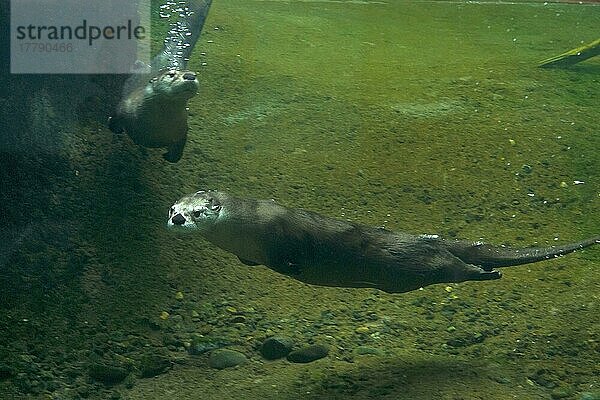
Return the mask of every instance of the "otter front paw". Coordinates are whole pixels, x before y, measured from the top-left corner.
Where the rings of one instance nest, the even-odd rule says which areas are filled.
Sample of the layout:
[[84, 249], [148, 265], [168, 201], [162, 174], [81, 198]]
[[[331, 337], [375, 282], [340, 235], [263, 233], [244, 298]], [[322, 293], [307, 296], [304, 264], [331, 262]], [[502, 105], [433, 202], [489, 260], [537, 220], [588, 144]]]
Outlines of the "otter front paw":
[[121, 126], [119, 119], [120, 118], [110, 116], [108, 119], [108, 126], [111, 131], [116, 134], [121, 134], [125, 133], [125, 129]]
[[172, 163], [176, 163], [181, 159], [183, 152], [184, 147], [187, 139], [186, 135], [184, 138], [168, 147], [168, 151], [163, 154], [163, 158], [168, 161]]
[[176, 163], [180, 160], [182, 156], [182, 152], [176, 153], [170, 152], [172, 151], [167, 151], [167, 152], [163, 154], [163, 158], [167, 161], [171, 163]]

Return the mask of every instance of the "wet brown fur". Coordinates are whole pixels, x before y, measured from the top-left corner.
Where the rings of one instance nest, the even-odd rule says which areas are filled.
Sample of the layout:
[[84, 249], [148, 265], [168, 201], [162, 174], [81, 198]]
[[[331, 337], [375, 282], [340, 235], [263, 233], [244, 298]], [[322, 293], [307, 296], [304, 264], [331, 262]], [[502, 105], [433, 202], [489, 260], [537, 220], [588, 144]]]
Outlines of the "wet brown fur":
[[407, 292], [430, 284], [500, 279], [501, 274], [492, 267], [508, 266], [545, 260], [600, 242], [600, 237], [560, 247], [525, 249], [513, 249], [463, 241], [447, 241], [435, 236], [415, 235], [362, 225], [334, 219], [307, 210], [286, 208], [272, 201], [235, 198], [221, 192], [200, 192], [182, 199], [171, 209], [170, 222], [176, 214], [181, 214], [187, 222], [195, 218], [186, 211], [192, 209], [198, 204], [211, 204], [220, 206], [219, 217], [210, 222], [195, 220], [202, 235], [210, 242], [238, 256], [241, 261], [249, 265], [262, 264], [274, 270], [310, 284], [341, 287], [371, 287], [392, 293]]

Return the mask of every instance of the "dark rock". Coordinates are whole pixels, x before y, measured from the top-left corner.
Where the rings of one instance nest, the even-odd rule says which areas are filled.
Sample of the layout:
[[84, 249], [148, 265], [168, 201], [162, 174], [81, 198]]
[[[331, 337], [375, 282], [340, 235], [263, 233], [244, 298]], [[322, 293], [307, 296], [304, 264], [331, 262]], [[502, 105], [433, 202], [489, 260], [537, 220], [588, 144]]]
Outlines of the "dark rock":
[[172, 346], [176, 348], [182, 347], [184, 346], [184, 342], [181, 338], [174, 334], [170, 333], [169, 334], [165, 334], [163, 337], [163, 344], [168, 347]]
[[512, 383], [511, 379], [505, 376], [499, 376], [493, 375], [495, 376], [490, 376], [490, 378], [498, 383], [503, 384], [510, 384]]
[[94, 379], [103, 383], [107, 385], [113, 385], [119, 383], [125, 379], [129, 373], [129, 371], [123, 368], [117, 366], [99, 363], [92, 363], [89, 367], [89, 375]]
[[142, 378], [148, 378], [156, 376], [166, 372], [172, 366], [172, 362], [168, 356], [161, 354], [145, 354], [140, 361], [140, 373]]
[[248, 361], [245, 355], [237, 351], [226, 349], [219, 349], [211, 352], [209, 358], [208, 363], [210, 367], [218, 369], [222, 369], [244, 364]]
[[329, 347], [324, 345], [310, 345], [294, 351], [288, 354], [287, 359], [288, 361], [296, 363], [308, 363], [322, 358], [328, 355], [329, 351]]
[[245, 323], [246, 321], [246, 317], [243, 315], [237, 315], [233, 317], [230, 320], [231, 323]]
[[454, 337], [450, 338], [447, 342], [448, 345], [454, 347], [464, 347], [483, 342], [486, 337], [485, 333], [477, 332], [472, 333], [457, 333]]
[[292, 339], [284, 337], [279, 337], [275, 336], [266, 339], [262, 344], [260, 350], [261, 355], [266, 359], [271, 360], [282, 358], [286, 356], [290, 353], [293, 346], [293, 342]]

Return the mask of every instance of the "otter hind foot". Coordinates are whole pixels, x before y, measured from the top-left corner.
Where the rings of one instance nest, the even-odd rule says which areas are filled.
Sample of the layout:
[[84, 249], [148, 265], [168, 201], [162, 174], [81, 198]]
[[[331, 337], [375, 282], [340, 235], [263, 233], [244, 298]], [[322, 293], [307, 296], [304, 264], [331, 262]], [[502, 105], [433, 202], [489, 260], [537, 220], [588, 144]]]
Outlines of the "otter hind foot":
[[184, 137], [184, 138], [173, 144], [168, 147], [167, 152], [163, 154], [163, 158], [168, 161], [172, 163], [176, 163], [181, 159], [187, 138], [188, 137]]
[[487, 270], [484, 269], [472, 264], [464, 264], [456, 276], [457, 279], [456, 282], [469, 281], [483, 281], [500, 279], [502, 275], [499, 271], [491, 269]]
[[489, 271], [481, 271], [476, 280], [482, 280], [480, 281], [487, 280], [493, 280], [500, 279], [502, 276], [501, 272], [495, 270], [491, 270]]

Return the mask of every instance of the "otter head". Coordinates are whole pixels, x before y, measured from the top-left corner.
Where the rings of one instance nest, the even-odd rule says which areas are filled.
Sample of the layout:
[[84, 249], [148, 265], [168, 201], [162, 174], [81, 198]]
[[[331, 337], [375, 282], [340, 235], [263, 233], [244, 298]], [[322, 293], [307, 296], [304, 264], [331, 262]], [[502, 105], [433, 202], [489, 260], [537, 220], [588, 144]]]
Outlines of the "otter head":
[[190, 71], [183, 71], [172, 69], [161, 72], [159, 75], [152, 78], [146, 88], [147, 94], [153, 97], [157, 95], [175, 99], [187, 100], [196, 95], [199, 87], [199, 83], [195, 73]]
[[183, 197], [170, 208], [167, 225], [171, 228], [197, 229], [202, 230], [207, 230], [216, 223], [218, 218], [222, 216], [223, 211], [220, 193], [212, 191], [199, 191], [191, 195]]

